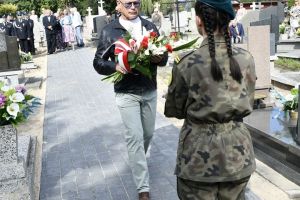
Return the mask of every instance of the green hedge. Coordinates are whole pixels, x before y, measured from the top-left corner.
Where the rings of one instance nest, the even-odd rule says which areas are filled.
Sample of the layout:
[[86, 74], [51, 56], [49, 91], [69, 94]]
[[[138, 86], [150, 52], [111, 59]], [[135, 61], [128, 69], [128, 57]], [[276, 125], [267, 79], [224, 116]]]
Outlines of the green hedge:
[[0, 7], [0, 15], [1, 15], [5, 14], [10, 13], [14, 15], [15, 14], [17, 10], [17, 6], [13, 4], [1, 4]]
[[300, 61], [296, 59], [286, 58], [279, 58], [279, 59], [275, 61], [275, 66], [278, 67], [288, 70], [296, 71], [300, 71]]

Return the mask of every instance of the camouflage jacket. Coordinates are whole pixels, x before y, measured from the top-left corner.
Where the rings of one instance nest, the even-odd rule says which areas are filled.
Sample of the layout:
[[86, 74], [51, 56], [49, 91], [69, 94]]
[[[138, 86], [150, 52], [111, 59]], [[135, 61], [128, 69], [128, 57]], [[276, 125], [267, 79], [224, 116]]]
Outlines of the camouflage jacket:
[[165, 115], [168, 117], [174, 117], [185, 120], [184, 124], [181, 130], [177, 155], [177, 162], [175, 174], [182, 178], [196, 181], [209, 182], [216, 182], [237, 180], [250, 175], [255, 170], [255, 162], [251, 137], [248, 130], [242, 122], [239, 122], [242, 118], [251, 113], [254, 99], [255, 84], [256, 78], [254, 62], [253, 58], [250, 53], [242, 49], [233, 47], [233, 54], [240, 67], [243, 77], [240, 84], [231, 78], [230, 74], [229, 59], [227, 53], [226, 44], [222, 36], [215, 37], [216, 51], [216, 59], [222, 69], [223, 77], [223, 81], [217, 82], [213, 80], [210, 67], [211, 59], [209, 55], [208, 44], [207, 38], [202, 42], [201, 47], [184, 57], [179, 63], [174, 66], [172, 74], [172, 81], [169, 87], [165, 107]]

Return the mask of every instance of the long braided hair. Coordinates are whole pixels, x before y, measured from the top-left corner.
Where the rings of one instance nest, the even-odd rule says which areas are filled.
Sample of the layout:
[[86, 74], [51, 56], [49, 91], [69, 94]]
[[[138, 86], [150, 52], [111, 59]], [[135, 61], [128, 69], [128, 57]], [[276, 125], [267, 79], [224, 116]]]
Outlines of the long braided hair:
[[223, 80], [223, 76], [222, 71], [219, 65], [216, 60], [216, 54], [215, 45], [214, 32], [217, 31], [224, 35], [225, 40], [227, 48], [227, 53], [230, 60], [230, 70], [232, 78], [241, 84], [242, 74], [238, 63], [233, 56], [231, 41], [228, 28], [229, 28], [230, 16], [226, 13], [221, 11], [217, 11], [217, 10], [201, 2], [197, 1], [195, 7], [196, 15], [202, 20], [204, 24], [204, 28], [207, 35], [208, 41], [209, 52], [211, 59], [211, 73], [214, 80], [218, 82]]

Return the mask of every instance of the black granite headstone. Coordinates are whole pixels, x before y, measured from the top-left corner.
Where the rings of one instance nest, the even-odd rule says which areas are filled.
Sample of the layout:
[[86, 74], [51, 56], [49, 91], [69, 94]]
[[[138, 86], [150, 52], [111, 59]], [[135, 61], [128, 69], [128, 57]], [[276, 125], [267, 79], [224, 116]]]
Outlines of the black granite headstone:
[[297, 126], [296, 131], [297, 129], [296, 136], [294, 138], [296, 143], [299, 145], [300, 145], [300, 115], [299, 117], [300, 113], [299, 115], [300, 111], [300, 84], [298, 87], [298, 115]]
[[21, 62], [20, 56], [19, 53], [17, 38], [15, 37], [10, 36], [6, 36], [7, 52], [8, 61], [9, 65], [9, 70], [20, 70]]
[[106, 21], [107, 17], [105, 16], [99, 16], [94, 18], [93, 17], [94, 32], [96, 32], [97, 33], [97, 37], [99, 37], [99, 34], [103, 28], [107, 23]]
[[269, 25], [270, 27], [270, 33], [274, 33], [275, 35], [275, 40], [278, 41], [279, 39], [279, 21], [277, 16], [275, 15], [271, 15], [271, 17], [267, 19], [259, 20], [261, 21], [252, 22], [251, 21], [250, 26], [262, 26]]
[[0, 72], [3, 71], [7, 71], [9, 65], [8, 64], [7, 51], [7, 47], [5, 34], [1, 33], [0, 34]]

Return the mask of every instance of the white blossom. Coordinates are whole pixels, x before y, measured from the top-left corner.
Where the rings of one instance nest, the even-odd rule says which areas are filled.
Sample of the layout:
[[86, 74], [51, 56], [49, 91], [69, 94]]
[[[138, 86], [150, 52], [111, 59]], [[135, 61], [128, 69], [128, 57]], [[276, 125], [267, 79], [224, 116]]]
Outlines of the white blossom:
[[22, 102], [25, 98], [23, 94], [19, 92], [15, 93], [10, 96], [9, 97], [9, 98], [11, 101], [16, 103], [17, 102]]
[[17, 103], [13, 103], [11, 104], [7, 107], [7, 111], [10, 115], [14, 117], [14, 120], [16, 118], [18, 113], [20, 110], [19, 105]]

